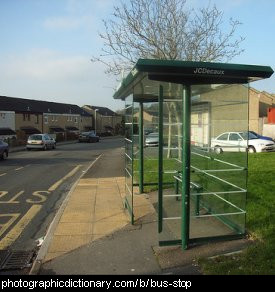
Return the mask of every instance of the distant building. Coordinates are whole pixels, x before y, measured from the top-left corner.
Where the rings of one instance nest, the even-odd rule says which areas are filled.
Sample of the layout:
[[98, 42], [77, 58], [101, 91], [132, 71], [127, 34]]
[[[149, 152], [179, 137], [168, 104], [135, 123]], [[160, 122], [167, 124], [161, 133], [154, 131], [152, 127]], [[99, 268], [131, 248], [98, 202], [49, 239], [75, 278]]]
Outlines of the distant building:
[[15, 112], [11, 111], [1, 111], [0, 109], [0, 139], [3, 140], [4, 140], [15, 137], [16, 136], [15, 129]]
[[249, 126], [250, 130], [254, 131], [260, 134], [264, 134], [263, 129], [265, 124], [269, 123], [268, 122], [267, 118], [268, 114], [268, 109], [271, 108], [275, 108], [275, 96], [274, 94], [270, 94], [264, 91], [261, 92], [253, 88], [250, 88], [249, 95], [250, 95], [249, 106]]
[[82, 108], [92, 114], [94, 118], [95, 131], [96, 130], [98, 134], [107, 134], [105, 133], [115, 134], [115, 130], [116, 126], [121, 124], [122, 118], [122, 116], [114, 112], [108, 108], [106, 107], [93, 106], [89, 105], [84, 105]]
[[93, 116], [83, 109], [76, 105], [28, 99], [0, 96], [0, 129], [7, 128], [16, 132], [17, 136], [28, 136], [35, 133], [63, 134], [64, 135], [71, 133], [77, 133], [81, 131], [86, 131], [90, 130], [94, 127], [93, 122]]

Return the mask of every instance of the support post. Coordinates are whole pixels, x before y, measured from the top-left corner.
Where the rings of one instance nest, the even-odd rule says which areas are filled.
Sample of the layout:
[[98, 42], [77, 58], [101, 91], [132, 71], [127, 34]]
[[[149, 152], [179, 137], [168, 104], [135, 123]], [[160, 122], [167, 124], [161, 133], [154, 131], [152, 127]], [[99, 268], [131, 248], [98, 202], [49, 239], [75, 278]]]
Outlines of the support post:
[[191, 127], [191, 85], [186, 85], [183, 89], [183, 140], [182, 147], [183, 145], [182, 154], [182, 225], [181, 223], [182, 229], [182, 249], [187, 249], [188, 245], [189, 237], [190, 199], [190, 145], [191, 141], [190, 137]]
[[143, 119], [143, 104], [141, 101], [139, 104], [139, 192], [141, 195], [144, 191], [144, 144], [144, 138]]
[[163, 87], [161, 84], [159, 87], [159, 120], [158, 124], [159, 130], [159, 135], [158, 156], [158, 205], [158, 232], [161, 233], [162, 231], [162, 221], [163, 213], [162, 215], [163, 199]]

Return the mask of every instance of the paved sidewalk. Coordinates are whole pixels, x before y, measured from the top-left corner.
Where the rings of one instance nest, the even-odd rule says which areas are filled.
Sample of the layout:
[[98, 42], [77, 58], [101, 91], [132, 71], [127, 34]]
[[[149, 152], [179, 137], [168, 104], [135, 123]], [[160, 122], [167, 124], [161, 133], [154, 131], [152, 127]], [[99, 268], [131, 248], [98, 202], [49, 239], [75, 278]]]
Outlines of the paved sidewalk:
[[[48, 267], [48, 263], [54, 269], [55, 262], [63, 261], [61, 256], [68, 256], [72, 251], [80, 252], [79, 248], [93, 245], [100, 239], [113, 234], [117, 231], [130, 224], [128, 213], [124, 207], [125, 188], [123, 149], [116, 149], [102, 155], [94, 164], [86, 174], [80, 179], [75, 187], [71, 192], [63, 208], [61, 216], [57, 219], [56, 226], [48, 235], [51, 239], [47, 247], [43, 247], [45, 254], [42, 261], [42, 266]], [[146, 195], [135, 196], [136, 216], [136, 221], [147, 215], [154, 214], [155, 210], [149, 201]], [[66, 273], [71, 274], [71, 265], [64, 264], [62, 269], [57, 272], [63, 274]], [[104, 274], [109, 271], [102, 270], [99, 272]], [[87, 258], [88, 254], [83, 256], [83, 261]], [[130, 227], [130, 229], [141, 228], [140, 227]], [[86, 271], [92, 272], [87, 266]], [[77, 273], [79, 267], [73, 272]], [[153, 256], [153, 252], [149, 245], [150, 250]]]
[[100, 274], [110, 275], [143, 274], [149, 275], [158, 274], [166, 274], [197, 275], [202, 273], [196, 263], [197, 257], [208, 257], [242, 250], [250, 243], [246, 240], [240, 240], [208, 244], [201, 246], [193, 247], [183, 252], [181, 247], [158, 247], [157, 220], [156, 213], [151, 201], [150, 195], [134, 195], [135, 225], [130, 224], [128, 213], [124, 207], [125, 190], [124, 185], [124, 149], [119, 148], [103, 153], [72, 189], [57, 214], [40, 249], [37, 259], [32, 269], [31, 274], [95, 275]]

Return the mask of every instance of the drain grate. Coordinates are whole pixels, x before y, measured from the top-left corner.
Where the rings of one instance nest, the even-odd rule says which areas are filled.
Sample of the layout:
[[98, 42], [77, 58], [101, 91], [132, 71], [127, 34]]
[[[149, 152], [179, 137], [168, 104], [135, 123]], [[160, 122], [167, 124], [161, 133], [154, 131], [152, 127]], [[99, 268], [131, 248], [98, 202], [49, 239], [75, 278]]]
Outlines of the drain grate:
[[26, 268], [31, 267], [31, 265], [35, 255], [35, 251], [6, 251], [6, 254], [4, 255], [2, 260], [0, 264], [0, 270], [20, 270]]
[[2, 265], [3, 264], [9, 255], [11, 253], [7, 250], [0, 250], [0, 270]]

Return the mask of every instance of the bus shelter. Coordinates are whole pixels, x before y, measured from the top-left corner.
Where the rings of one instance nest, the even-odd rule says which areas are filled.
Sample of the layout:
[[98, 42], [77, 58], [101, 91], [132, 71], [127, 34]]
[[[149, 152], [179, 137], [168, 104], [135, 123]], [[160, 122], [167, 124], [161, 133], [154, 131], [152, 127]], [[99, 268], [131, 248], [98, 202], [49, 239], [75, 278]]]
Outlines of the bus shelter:
[[273, 71], [270, 67], [264, 66], [161, 60], [140, 59], [114, 94], [115, 99], [125, 100], [125, 204], [131, 217], [132, 225], [135, 220], [134, 189], [138, 188], [140, 193], [146, 192], [155, 197], [153, 204], [158, 214], [159, 245], [181, 244], [184, 250], [191, 244], [204, 241], [239, 238], [245, 236], [247, 182], [249, 137], [248, 127], [249, 123], [249, 82], [271, 77]]

